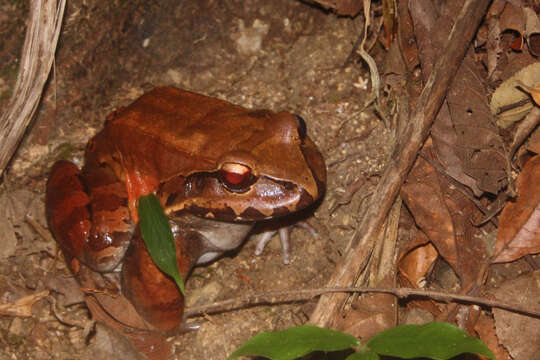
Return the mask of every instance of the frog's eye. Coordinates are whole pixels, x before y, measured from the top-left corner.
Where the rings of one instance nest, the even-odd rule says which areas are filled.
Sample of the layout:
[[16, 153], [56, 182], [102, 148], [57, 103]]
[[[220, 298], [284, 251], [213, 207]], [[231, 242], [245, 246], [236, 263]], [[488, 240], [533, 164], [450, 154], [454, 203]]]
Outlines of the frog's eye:
[[307, 127], [305, 122], [303, 118], [298, 115], [295, 115], [295, 119], [297, 124], [298, 130], [299, 135], [301, 140], [304, 140], [306, 136], [307, 132]]
[[223, 164], [220, 170], [219, 175], [220, 180], [228, 189], [232, 191], [239, 192], [246, 191], [249, 186], [254, 182], [255, 178], [252, 173], [250, 168], [242, 164], [228, 162]]

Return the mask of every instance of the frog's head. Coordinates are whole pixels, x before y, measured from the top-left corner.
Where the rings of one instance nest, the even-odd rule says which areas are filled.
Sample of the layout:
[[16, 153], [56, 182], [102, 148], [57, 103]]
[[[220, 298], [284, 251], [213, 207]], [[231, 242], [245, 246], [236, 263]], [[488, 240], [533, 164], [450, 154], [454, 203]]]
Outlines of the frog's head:
[[[267, 111], [251, 111], [228, 115], [225, 121], [220, 121], [218, 116], [213, 114], [217, 119], [205, 119], [204, 124], [214, 127], [215, 135], [213, 145], [222, 150], [212, 169], [206, 165], [204, 169], [193, 170], [183, 176], [171, 179], [161, 187], [160, 192], [164, 199], [167, 212], [184, 210], [202, 217], [233, 221], [255, 221], [283, 216], [303, 209], [317, 201], [323, 194], [326, 181], [326, 170], [322, 156], [314, 144], [306, 134], [306, 126], [303, 118], [284, 112], [278, 114]], [[201, 133], [209, 134], [210, 128], [201, 129]]]

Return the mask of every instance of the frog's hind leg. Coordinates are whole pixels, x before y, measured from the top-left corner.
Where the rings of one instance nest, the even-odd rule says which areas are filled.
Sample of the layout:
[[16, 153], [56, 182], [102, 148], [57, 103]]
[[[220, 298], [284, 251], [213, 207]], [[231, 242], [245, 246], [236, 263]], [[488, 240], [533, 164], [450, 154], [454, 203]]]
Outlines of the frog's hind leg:
[[73, 163], [65, 161], [58, 161], [52, 168], [46, 187], [46, 205], [49, 227], [63, 251], [68, 262], [75, 258], [96, 271], [112, 271], [122, 259], [129, 244], [133, 233], [134, 226], [130, 218], [127, 206], [127, 194], [124, 185], [108, 167], [94, 166], [85, 169], [84, 175]]

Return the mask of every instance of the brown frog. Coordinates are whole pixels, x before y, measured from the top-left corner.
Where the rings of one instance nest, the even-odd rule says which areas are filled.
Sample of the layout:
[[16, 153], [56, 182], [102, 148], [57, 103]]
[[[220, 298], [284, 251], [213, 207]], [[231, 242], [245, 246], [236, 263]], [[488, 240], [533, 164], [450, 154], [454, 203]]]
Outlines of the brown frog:
[[[182, 322], [183, 298], [172, 279], [160, 271], [153, 263], [138, 231], [137, 200], [142, 195], [155, 193], [169, 218], [177, 249], [177, 258], [181, 274], [185, 276], [196, 263], [208, 262], [226, 251], [239, 247], [255, 222], [287, 215], [311, 205], [321, 197], [325, 189], [326, 171], [322, 156], [312, 141], [307, 137], [305, 123], [301, 118], [286, 112], [275, 113], [267, 110], [250, 110], [216, 99], [170, 87], [160, 87], [147, 93], [127, 107], [117, 110], [108, 117], [105, 126], [87, 145], [84, 166], [81, 171], [71, 162], [59, 161], [53, 167], [47, 184], [46, 205], [49, 225], [73, 272], [77, 275], [82, 287], [94, 289], [99, 305], [121, 323], [137, 328], [167, 332], [177, 329]], [[127, 312], [135, 310], [142, 318], [137, 321], [122, 318], [116, 295], [120, 295]]]

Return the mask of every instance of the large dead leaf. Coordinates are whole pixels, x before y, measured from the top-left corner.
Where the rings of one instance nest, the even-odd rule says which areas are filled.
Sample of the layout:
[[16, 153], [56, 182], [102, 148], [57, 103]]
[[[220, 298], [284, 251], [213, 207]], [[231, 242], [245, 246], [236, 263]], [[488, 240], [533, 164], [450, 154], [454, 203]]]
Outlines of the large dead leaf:
[[150, 360], [165, 360], [169, 357], [171, 350], [171, 343], [167, 342], [165, 336], [159, 333], [147, 331], [130, 327], [116, 320], [116, 318], [107, 313], [98, 301], [93, 296], [88, 296], [86, 300], [87, 305], [91, 312], [93, 317], [95, 320], [104, 324], [118, 332], [127, 339], [133, 348], [145, 355]]
[[401, 195], [404, 201], [411, 212], [418, 227], [422, 230], [437, 249], [439, 253], [453, 268], [457, 272], [458, 269], [454, 227], [450, 214], [444, 200], [442, 192], [440, 188], [436, 171], [425, 159], [418, 158], [410, 173], [406, 182], [401, 189]]
[[495, 331], [495, 323], [493, 318], [486, 314], [482, 312], [479, 316], [474, 326], [474, 329], [479, 336], [480, 339], [487, 345], [490, 350], [492, 350], [498, 360], [511, 360], [510, 355], [503, 346], [500, 345], [497, 337]]
[[[419, 228], [423, 231], [442, 257], [449, 263], [461, 281], [461, 288], [466, 292], [473, 288], [482, 280], [489, 261], [486, 249], [482, 242], [476, 240], [478, 229], [472, 226], [472, 218], [478, 212], [471, 200], [466, 197], [451, 184], [446, 176], [438, 172], [433, 165], [423, 158], [419, 157], [402, 188], [401, 194]], [[433, 254], [428, 257], [429, 247], [423, 246], [414, 249], [399, 261], [400, 273], [409, 280], [414, 286], [418, 286], [419, 281], [424, 277], [434, 261]], [[425, 145], [423, 151], [429, 158], [433, 150], [432, 143], [428, 140]]]
[[530, 53], [538, 57], [540, 54], [540, 20], [536, 12], [531, 8], [527, 7], [523, 7], [522, 9], [525, 20], [525, 35]]
[[459, 70], [447, 96], [447, 100], [455, 130], [457, 135], [456, 153], [462, 162], [465, 173], [477, 181], [477, 186], [482, 190], [496, 195], [506, 184], [506, 166], [504, 146], [497, 129], [493, 123], [486, 96], [487, 90], [482, 80], [485, 76], [474, 62], [473, 51], [470, 49]]
[[115, 330], [127, 338], [132, 347], [142, 353], [150, 360], [164, 360], [168, 358], [171, 350], [171, 344], [166, 341], [166, 336], [152, 329], [137, 312], [133, 306], [120, 291], [120, 285], [119, 273], [114, 273], [102, 274], [93, 271], [83, 264], [74, 260], [70, 262], [76, 270], [77, 278], [86, 294], [85, 301], [92, 315], [93, 319]]
[[78, 303], [84, 302], [84, 294], [81, 290], [79, 285], [75, 278], [71, 276], [67, 278], [65, 275], [56, 273], [49, 273], [44, 280], [45, 286], [49, 289], [59, 293], [63, 295], [59, 303], [62, 306], [69, 306]]
[[523, 17], [523, 13], [519, 7], [520, 6], [516, 6], [509, 2], [507, 2], [502, 12], [499, 17], [499, 25], [502, 31], [511, 30], [515, 31], [521, 35], [525, 29], [525, 20]]
[[148, 360], [148, 358], [136, 351], [125, 337], [120, 333], [109, 327], [99, 324], [96, 327], [95, 335], [93, 341], [83, 355], [83, 360], [99, 360], [103, 359], [128, 360]]
[[454, 226], [457, 255], [457, 274], [461, 281], [461, 286], [466, 293], [482, 282], [489, 263], [489, 257], [483, 242], [479, 241], [480, 230], [472, 225], [471, 219], [478, 213], [473, 203], [452, 185], [448, 181], [442, 174], [439, 179], [444, 196], [445, 202], [451, 217]]
[[509, 202], [502, 211], [500, 218], [497, 242], [494, 254], [493, 262], [509, 262], [528, 254], [540, 253], [540, 156], [538, 155], [527, 162], [522, 172], [519, 176], [516, 182], [519, 195], [515, 202]]
[[[514, 359], [537, 359], [540, 352], [540, 321], [532, 317], [496, 308], [493, 311], [495, 319], [496, 331], [499, 340], [511, 354]], [[508, 280], [496, 289], [490, 292], [493, 295], [500, 301], [510, 303], [514, 303], [524, 308], [531, 308], [532, 310], [539, 311], [540, 287], [540, 271], [539, 270], [526, 274], [516, 279]]]
[[447, 173], [460, 183], [470, 188], [473, 193], [477, 196], [481, 196], [483, 192], [477, 185], [476, 179], [465, 173], [463, 163], [457, 154], [456, 149], [458, 142], [458, 138], [450, 116], [448, 105], [444, 103], [432, 127], [431, 135], [436, 149], [437, 158], [444, 168]]

